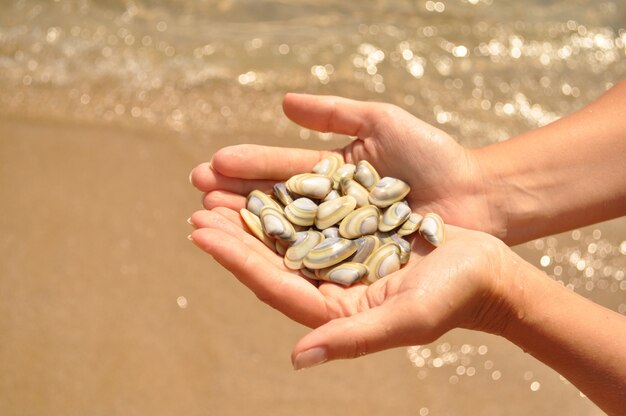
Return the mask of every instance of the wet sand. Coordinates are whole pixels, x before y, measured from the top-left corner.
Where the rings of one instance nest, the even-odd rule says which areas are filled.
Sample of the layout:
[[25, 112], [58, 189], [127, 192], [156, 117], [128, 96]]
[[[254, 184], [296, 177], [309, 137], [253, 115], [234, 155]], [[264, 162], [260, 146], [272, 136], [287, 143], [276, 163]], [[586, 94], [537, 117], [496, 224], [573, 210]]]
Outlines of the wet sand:
[[[335, 362], [308, 371], [293, 372], [289, 358], [292, 345], [307, 331], [257, 300], [229, 274], [187, 240], [189, 214], [200, 207], [199, 194], [186, 182], [190, 169], [232, 138], [211, 141], [213, 147], [197, 147], [198, 138], [174, 139], [150, 132], [113, 130], [109, 128], [0, 120], [0, 315], [0, 415], [173, 415], [298, 415], [532, 414], [596, 415], [601, 413], [553, 372], [507, 342], [490, 335], [456, 331], [445, 336], [449, 343], [489, 344], [489, 358], [504, 375], [496, 384], [485, 371], [478, 371], [473, 382], [449, 383], [450, 372], [432, 372], [421, 379], [402, 348], [351, 361]], [[521, 374], [529, 368], [543, 381], [541, 391], [531, 392]]]

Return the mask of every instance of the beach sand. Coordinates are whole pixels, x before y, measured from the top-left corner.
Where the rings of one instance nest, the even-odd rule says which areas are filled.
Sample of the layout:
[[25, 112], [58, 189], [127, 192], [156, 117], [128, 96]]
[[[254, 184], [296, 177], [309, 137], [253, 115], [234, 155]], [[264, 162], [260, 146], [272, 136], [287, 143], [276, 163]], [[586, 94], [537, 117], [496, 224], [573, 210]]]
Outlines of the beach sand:
[[[602, 414], [588, 401], [577, 400], [578, 390], [504, 340], [485, 334], [455, 331], [445, 337], [451, 343], [490, 344], [489, 358], [505, 376], [495, 386], [490, 373], [479, 369], [476, 382], [450, 385], [448, 372], [433, 372], [421, 379], [402, 348], [350, 361], [335, 362], [305, 371], [293, 372], [289, 358], [292, 346], [308, 331], [262, 303], [225, 270], [186, 239], [191, 229], [185, 219], [200, 206], [200, 194], [188, 184], [188, 172], [220, 146], [237, 140], [228, 137], [210, 141], [212, 148], [196, 145], [200, 140], [168, 137], [152, 131], [115, 130], [109, 127], [34, 123], [4, 119], [0, 123], [0, 373], [0, 415], [290, 415], [527, 414], [548, 409], [551, 402], [559, 414], [578, 415]], [[541, 390], [520, 389], [521, 372], [528, 369], [530, 361], [535, 377], [543, 381]], [[565, 397], [556, 404], [553, 397]]]

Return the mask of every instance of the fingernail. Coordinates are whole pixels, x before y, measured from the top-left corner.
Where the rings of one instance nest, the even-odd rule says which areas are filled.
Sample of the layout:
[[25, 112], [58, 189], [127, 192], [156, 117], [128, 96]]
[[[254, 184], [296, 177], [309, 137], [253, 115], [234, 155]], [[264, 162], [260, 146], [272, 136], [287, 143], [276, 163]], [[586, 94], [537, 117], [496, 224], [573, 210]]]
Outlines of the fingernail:
[[195, 170], [192, 170], [189, 174], [189, 178], [188, 176], [189, 182], [192, 186], [193, 184], [192, 179], [193, 171]]
[[194, 240], [191, 234], [187, 236], [187, 239], [191, 241], [195, 241]]
[[192, 220], [190, 216], [187, 220], [187, 223], [190, 225], [195, 227], [195, 225]]
[[323, 347], [315, 347], [297, 354], [293, 362], [293, 366], [295, 370], [310, 368], [314, 366], [322, 364], [328, 361], [327, 349]]

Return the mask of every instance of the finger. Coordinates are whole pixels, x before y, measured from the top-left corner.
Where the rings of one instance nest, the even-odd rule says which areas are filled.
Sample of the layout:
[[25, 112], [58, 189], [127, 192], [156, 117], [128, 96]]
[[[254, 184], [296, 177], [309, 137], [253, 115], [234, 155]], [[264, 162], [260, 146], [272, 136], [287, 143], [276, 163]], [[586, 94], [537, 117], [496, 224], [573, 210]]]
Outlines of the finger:
[[278, 310], [290, 318], [307, 326], [315, 327], [327, 321], [325, 305], [323, 297], [317, 288], [299, 276], [281, 271], [241, 241], [218, 229], [204, 228], [193, 232], [191, 236], [193, 242], [199, 247], [214, 257], [216, 261], [231, 272], [240, 281], [255, 293], [260, 300]]
[[276, 181], [262, 180], [244, 179], [226, 176], [220, 173], [213, 167], [211, 163], [204, 163], [194, 168], [190, 175], [191, 182], [195, 187], [204, 192], [210, 192], [216, 190], [222, 190], [242, 195], [246, 195], [253, 190], [258, 189], [267, 192], [271, 190]]
[[218, 151], [213, 157], [211, 163], [215, 171], [225, 176], [247, 179], [269, 179], [277, 181], [286, 179], [299, 173], [310, 172], [313, 166], [329, 152], [291, 148], [274, 147], [248, 144], [225, 147]]
[[206, 209], [210, 210], [217, 207], [224, 207], [229, 208], [233, 210], [238, 211], [246, 206], [246, 198], [245, 196], [234, 193], [228, 191], [216, 190], [217, 191], [212, 191], [204, 195], [203, 205]]

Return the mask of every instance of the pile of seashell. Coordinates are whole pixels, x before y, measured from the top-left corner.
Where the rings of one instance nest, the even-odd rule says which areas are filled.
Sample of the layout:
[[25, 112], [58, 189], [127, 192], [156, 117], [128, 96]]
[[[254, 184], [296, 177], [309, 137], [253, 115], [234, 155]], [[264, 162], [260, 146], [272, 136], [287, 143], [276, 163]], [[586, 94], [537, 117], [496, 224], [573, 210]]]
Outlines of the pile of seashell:
[[399, 179], [388, 177], [381, 178], [369, 161], [361, 160], [356, 165], [345, 163], [339, 154], [332, 154], [314, 165], [313, 172], [295, 175], [285, 182], [277, 183], [273, 189], [273, 197], [255, 189], [248, 195], [246, 207], [239, 212], [251, 232], [271, 249], [283, 256], [287, 268], [300, 271], [307, 278], [332, 282], [349, 286], [359, 281], [369, 284], [397, 270], [408, 261], [412, 246], [404, 237], [418, 230], [425, 239], [436, 246], [444, 242], [444, 225], [440, 216], [431, 212], [423, 216], [412, 211], [404, 199], [410, 191], [409, 185]]

